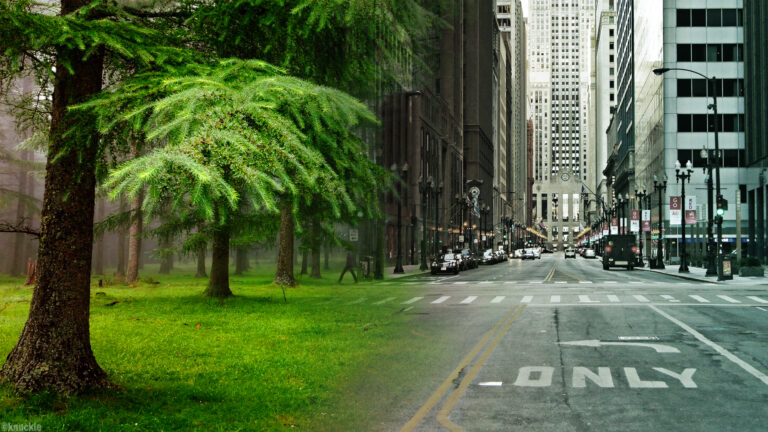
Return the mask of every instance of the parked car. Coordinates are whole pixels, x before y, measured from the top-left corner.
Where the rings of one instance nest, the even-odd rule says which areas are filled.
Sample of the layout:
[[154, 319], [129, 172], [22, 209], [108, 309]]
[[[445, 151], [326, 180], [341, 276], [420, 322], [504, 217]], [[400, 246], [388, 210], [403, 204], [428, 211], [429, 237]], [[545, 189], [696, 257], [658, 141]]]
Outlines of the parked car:
[[576, 257], [576, 250], [572, 248], [567, 248], [564, 253], [564, 258], [571, 258], [575, 259]]
[[504, 250], [498, 250], [494, 252], [494, 253], [497, 259], [497, 262], [503, 262], [507, 261], [507, 256]]
[[542, 253], [548, 254], [552, 254], [553, 252], [553, 250], [545, 248], [542, 251]]
[[522, 256], [522, 260], [530, 259], [532, 260], [536, 259], [536, 255], [534, 251], [534, 249], [525, 249], [523, 254]]
[[583, 256], [586, 259], [595, 259], [596, 257], [596, 253], [594, 249], [588, 248], [590, 249], [586, 249]]
[[522, 258], [524, 251], [524, 249], [517, 249], [514, 251], [513, 258], [519, 259]]
[[431, 268], [431, 274], [448, 273], [459, 274], [460, 270], [460, 257], [453, 253], [447, 253], [441, 255], [432, 263]]
[[497, 262], [497, 258], [494, 253], [492, 249], [488, 249], [484, 251], [482, 258], [482, 264], [488, 265], [490, 264], [494, 264]]
[[541, 259], [541, 248], [533, 248], [532, 250], [534, 254], [534, 258], [537, 259]]
[[461, 251], [462, 262], [466, 263], [465, 269], [474, 269], [478, 267], [478, 261], [475, 255], [471, 253], [469, 249], [465, 249]]

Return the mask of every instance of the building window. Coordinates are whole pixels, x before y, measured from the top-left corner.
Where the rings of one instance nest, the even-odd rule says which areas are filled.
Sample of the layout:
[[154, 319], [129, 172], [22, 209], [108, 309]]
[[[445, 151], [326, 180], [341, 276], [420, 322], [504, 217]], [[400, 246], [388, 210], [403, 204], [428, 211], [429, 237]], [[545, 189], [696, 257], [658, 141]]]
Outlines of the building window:
[[677, 27], [738, 27], [743, 26], [743, 9], [678, 9], [676, 13]]

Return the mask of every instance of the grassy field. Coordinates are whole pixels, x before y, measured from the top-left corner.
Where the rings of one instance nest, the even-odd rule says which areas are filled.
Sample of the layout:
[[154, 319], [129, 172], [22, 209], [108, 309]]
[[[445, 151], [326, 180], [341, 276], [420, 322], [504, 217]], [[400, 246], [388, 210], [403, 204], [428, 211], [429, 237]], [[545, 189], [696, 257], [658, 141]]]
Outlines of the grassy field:
[[[92, 288], [91, 340], [97, 360], [121, 389], [67, 399], [45, 393], [26, 398], [15, 395], [7, 385], [0, 386], [0, 423], [40, 423], [43, 431], [66, 430], [198, 430], [215, 431], [300, 429], [305, 430], [368, 430], [377, 420], [378, 414], [368, 408], [377, 401], [359, 400], [348, 393], [349, 386], [381, 359], [400, 355], [409, 349], [408, 340], [400, 337], [408, 332], [410, 316], [399, 306], [349, 305], [353, 300], [372, 295], [407, 295], [410, 290], [368, 282], [353, 284], [350, 277], [341, 285], [334, 283], [339, 271], [328, 272], [323, 280], [302, 279], [298, 288], [287, 289], [287, 304], [280, 289], [271, 284], [271, 267], [232, 277], [234, 297], [221, 302], [201, 297], [206, 281], [183, 271], [170, 276], [151, 274], [134, 288], [116, 284]], [[0, 278], [0, 355], [4, 357], [15, 344], [27, 316], [31, 291], [20, 279]], [[377, 381], [387, 382], [389, 372], [407, 381], [409, 371], [406, 367], [377, 374]]]

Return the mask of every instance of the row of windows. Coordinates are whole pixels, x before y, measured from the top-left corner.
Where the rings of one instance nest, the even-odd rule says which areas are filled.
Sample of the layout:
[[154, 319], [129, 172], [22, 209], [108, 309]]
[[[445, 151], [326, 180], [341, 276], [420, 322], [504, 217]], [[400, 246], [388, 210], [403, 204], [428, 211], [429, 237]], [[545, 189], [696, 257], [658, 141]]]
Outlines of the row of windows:
[[[716, 92], [716, 97], [740, 97], [744, 96], [744, 79], [717, 79], [714, 85], [710, 85], [709, 92], [709, 96]], [[707, 97], [707, 84], [705, 79], [677, 79], [677, 97]]]
[[[721, 167], [731, 168], [746, 167], [747, 162], [745, 150], [728, 149], [730, 150], [721, 150]], [[707, 160], [701, 157], [701, 153], [700, 149], [696, 150], [686, 149], [679, 149], [677, 152], [677, 158], [683, 166], [690, 160], [695, 168], [703, 168], [707, 166]], [[715, 151], [710, 152], [712, 158], [715, 159]]]
[[728, 62], [743, 61], [743, 44], [677, 44], [677, 62]]
[[726, 27], [743, 26], [743, 18], [742, 9], [677, 9], [677, 27]]
[[[710, 114], [678, 114], [678, 132], [714, 132], [715, 128], [714, 115]], [[719, 114], [719, 132], [744, 132], [744, 114]]]

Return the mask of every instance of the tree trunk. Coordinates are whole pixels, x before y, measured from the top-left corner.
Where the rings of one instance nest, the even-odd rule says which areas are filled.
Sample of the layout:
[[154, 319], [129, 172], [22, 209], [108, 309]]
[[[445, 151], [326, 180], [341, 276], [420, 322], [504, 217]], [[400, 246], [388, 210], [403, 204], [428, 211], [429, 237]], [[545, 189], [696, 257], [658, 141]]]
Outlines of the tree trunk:
[[[173, 265], [173, 256], [171, 253], [167, 253], [163, 252], [160, 257], [161, 259], [159, 271], [160, 274], [169, 274], [172, 269]], [[164, 250], [171, 248], [172, 245], [169, 239], [162, 236], [159, 243], [159, 248]]]
[[204, 292], [204, 296], [216, 298], [225, 298], [233, 295], [229, 286], [229, 250], [230, 234], [227, 227], [218, 227], [213, 232], [211, 269], [208, 287]]
[[[120, 279], [124, 279], [126, 270], [126, 229], [122, 227], [117, 230], [117, 255], [116, 272], [115, 276]], [[126, 211], [126, 207], [124, 199], [120, 197], [119, 212], [122, 213]]]
[[195, 277], [202, 278], [207, 277], [206, 268], [206, 257], [207, 247], [204, 246], [197, 251], [197, 269]]
[[[14, 248], [12, 258], [11, 266], [9, 270], [12, 276], [19, 276], [24, 272], [24, 268], [26, 255], [26, 248], [28, 240], [25, 234], [19, 233], [14, 234]], [[25, 219], [26, 211], [26, 205], [23, 197], [27, 196], [28, 190], [29, 177], [26, 168], [20, 168], [18, 183], [18, 190], [19, 198], [17, 203], [16, 216], [16, 220], [19, 224]], [[21, 157], [22, 160], [29, 160], [28, 151], [23, 151]]]
[[235, 268], [235, 275], [241, 275], [250, 268], [248, 260], [248, 250], [247, 246], [236, 247]]
[[311, 258], [312, 270], [310, 276], [312, 278], [321, 279], [321, 268], [320, 270], [321, 262], [321, 256], [320, 245], [311, 250], [311, 254], [312, 260]]
[[[104, 237], [105, 233], [103, 233], [95, 240], [94, 255], [93, 264], [94, 266], [93, 275], [104, 275]], [[104, 204], [103, 200], [98, 200], [96, 207], [96, 222], [100, 222], [104, 217]]]
[[300, 275], [306, 275], [308, 272], [308, 256], [309, 252], [307, 248], [302, 250], [301, 268]]
[[[125, 284], [135, 283], [138, 279], [138, 275], [142, 240], [142, 216], [141, 205], [143, 198], [141, 193], [132, 199], [131, 208], [131, 224], [129, 230], [128, 259]], [[136, 154], [134, 146], [133, 154]]]
[[[85, 60], [83, 53], [75, 50], [58, 54], [71, 60], [68, 67], [58, 61], [55, 76], [50, 135], [46, 167], [45, 188], [41, 212], [41, 235], [39, 241], [36, 277], [28, 318], [17, 343], [0, 371], [0, 378], [11, 383], [19, 392], [51, 391], [68, 394], [110, 386], [105, 373], [97, 363], [90, 344], [89, 320], [90, 282], [93, 236], [93, 226], [95, 191], [95, 163], [97, 154], [98, 138], [95, 132], [89, 136], [82, 129], [73, 137], [64, 135], [72, 119], [66, 108], [70, 105], [82, 101], [101, 90], [104, 53], [94, 52]], [[65, 15], [90, 2], [84, 0], [63, 0], [61, 14]]]
[[280, 222], [278, 246], [278, 258], [276, 274], [274, 283], [280, 285], [295, 286], [294, 269], [294, 220], [291, 203], [287, 199], [283, 198], [280, 204], [281, 218]]
[[324, 267], [325, 271], [330, 269], [329, 261], [330, 249], [330, 245], [326, 245], [323, 249], [324, 249]]

